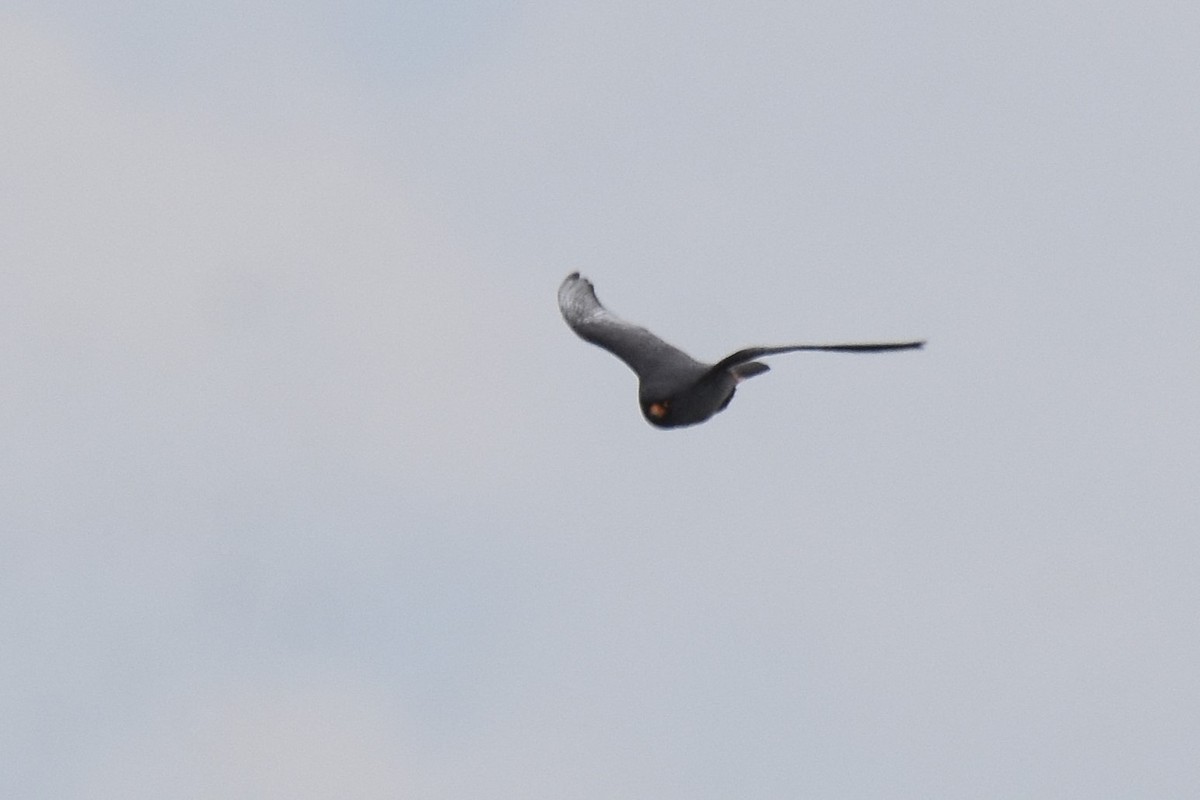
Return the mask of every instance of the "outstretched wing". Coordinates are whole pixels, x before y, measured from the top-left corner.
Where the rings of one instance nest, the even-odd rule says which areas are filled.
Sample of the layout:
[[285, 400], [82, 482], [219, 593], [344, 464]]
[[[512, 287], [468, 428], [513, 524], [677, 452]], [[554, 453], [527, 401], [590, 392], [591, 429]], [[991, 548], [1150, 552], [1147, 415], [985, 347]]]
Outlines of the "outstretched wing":
[[725, 357], [711, 368], [710, 372], [715, 373], [731, 369], [739, 365], [765, 356], [800, 351], [868, 352], [876, 352], [893, 350], [916, 349], [923, 347], [925, 341], [913, 341], [896, 343], [829, 344], [814, 344], [773, 347], [754, 347], [741, 350]]
[[592, 283], [575, 271], [565, 279], [558, 291], [558, 301], [563, 318], [575, 333], [583, 339], [607, 350], [622, 360], [643, 379], [662, 372], [680, 369], [697, 370], [707, 367], [645, 329], [624, 321], [604, 308], [597, 299]]

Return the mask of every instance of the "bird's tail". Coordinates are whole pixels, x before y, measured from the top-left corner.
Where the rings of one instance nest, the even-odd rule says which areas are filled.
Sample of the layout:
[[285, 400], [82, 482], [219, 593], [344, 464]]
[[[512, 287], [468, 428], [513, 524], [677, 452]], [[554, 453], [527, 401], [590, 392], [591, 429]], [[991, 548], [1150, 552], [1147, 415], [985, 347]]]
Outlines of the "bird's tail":
[[752, 361], [734, 365], [730, 371], [738, 382], [763, 373], [771, 369], [766, 363]]

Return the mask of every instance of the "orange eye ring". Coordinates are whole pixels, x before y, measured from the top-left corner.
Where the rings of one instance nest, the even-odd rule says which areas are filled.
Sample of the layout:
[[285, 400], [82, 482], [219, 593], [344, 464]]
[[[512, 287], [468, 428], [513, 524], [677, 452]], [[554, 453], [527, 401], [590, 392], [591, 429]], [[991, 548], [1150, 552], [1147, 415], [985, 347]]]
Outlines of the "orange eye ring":
[[650, 416], [655, 419], [661, 419], [665, 417], [668, 409], [666, 401], [656, 402], [649, 403], [647, 411]]

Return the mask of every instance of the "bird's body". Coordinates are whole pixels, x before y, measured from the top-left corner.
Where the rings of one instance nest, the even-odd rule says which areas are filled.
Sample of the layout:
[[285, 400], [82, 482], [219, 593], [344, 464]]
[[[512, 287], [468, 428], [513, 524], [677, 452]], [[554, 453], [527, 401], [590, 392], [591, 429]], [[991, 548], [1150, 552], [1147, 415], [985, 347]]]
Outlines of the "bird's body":
[[728, 406], [738, 382], [767, 371], [770, 367], [754, 359], [770, 355], [807, 350], [862, 352], [920, 348], [924, 341], [869, 344], [802, 345], [749, 348], [735, 352], [715, 364], [700, 362], [641, 327], [624, 321], [604, 308], [597, 299], [592, 283], [575, 271], [565, 279], [558, 290], [558, 302], [565, 321], [581, 338], [609, 351], [625, 362], [639, 377], [639, 403], [646, 420], [657, 427], [666, 428], [693, 425], [704, 421]]

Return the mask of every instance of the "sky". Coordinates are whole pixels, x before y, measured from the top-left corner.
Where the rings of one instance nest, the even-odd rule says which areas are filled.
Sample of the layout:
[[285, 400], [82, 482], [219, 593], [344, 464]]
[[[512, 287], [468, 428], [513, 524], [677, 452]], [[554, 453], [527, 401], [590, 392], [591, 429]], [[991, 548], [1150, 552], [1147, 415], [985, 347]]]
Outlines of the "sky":
[[[1199, 7], [1192, 3], [758, 3], [346, 2], [162, 4], [16, 0], [0, 14], [0, 593], [0, 796], [31, 798], [742, 798], [1193, 797], [1200, 794], [1200, 321]], [[593, 280], [605, 305], [704, 360], [753, 344], [928, 338], [920, 353], [781, 355], [718, 416], [694, 429], [656, 431], [640, 417], [633, 373], [565, 327], [554, 302], [559, 281], [576, 269]]]

